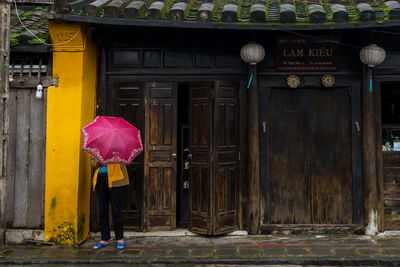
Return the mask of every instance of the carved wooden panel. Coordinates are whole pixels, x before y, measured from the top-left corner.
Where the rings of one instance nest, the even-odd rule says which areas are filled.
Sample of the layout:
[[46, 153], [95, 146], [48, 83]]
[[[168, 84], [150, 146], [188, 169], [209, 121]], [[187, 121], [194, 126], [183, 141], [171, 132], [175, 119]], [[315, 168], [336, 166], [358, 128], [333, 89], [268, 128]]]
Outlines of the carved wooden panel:
[[189, 228], [194, 232], [204, 234], [209, 234], [210, 216], [212, 198], [211, 187], [212, 171], [210, 150], [211, 148], [211, 129], [212, 125], [211, 94], [212, 87], [211, 82], [203, 82], [191, 84], [190, 93], [190, 132], [189, 136], [190, 150], [192, 155], [191, 164], [190, 192], [189, 196], [190, 202], [190, 209]]
[[159, 230], [171, 230], [175, 228], [176, 222], [176, 157], [177, 143], [176, 139], [177, 107], [177, 91], [176, 84], [172, 83], [147, 83], [146, 86], [145, 124], [148, 135], [146, 135], [145, 158], [144, 189], [144, 227], [146, 231]]
[[[109, 101], [113, 101], [108, 106], [113, 108], [106, 113], [113, 116], [121, 116], [141, 131], [142, 141], [145, 144], [144, 100], [143, 102], [144, 84], [136, 81], [130, 77], [110, 76], [108, 84], [107, 93], [110, 97]], [[144, 156], [142, 152], [127, 168], [130, 180], [130, 185], [124, 189], [123, 204], [123, 215], [125, 228], [133, 230], [142, 231], [143, 202], [143, 188], [144, 166]]]
[[213, 233], [218, 234], [226, 233], [237, 229], [238, 225], [237, 218], [238, 206], [239, 164], [238, 155], [240, 146], [239, 143], [239, 106], [238, 101], [239, 87], [238, 83], [217, 81], [215, 85], [214, 123], [215, 157], [215, 208], [216, 212]]
[[190, 202], [190, 220], [189, 227], [193, 232], [211, 235], [221, 234], [232, 231], [237, 228], [238, 196], [238, 165], [239, 133], [238, 95], [239, 89], [237, 83], [219, 82], [191, 83], [191, 121], [190, 146], [192, 157]]

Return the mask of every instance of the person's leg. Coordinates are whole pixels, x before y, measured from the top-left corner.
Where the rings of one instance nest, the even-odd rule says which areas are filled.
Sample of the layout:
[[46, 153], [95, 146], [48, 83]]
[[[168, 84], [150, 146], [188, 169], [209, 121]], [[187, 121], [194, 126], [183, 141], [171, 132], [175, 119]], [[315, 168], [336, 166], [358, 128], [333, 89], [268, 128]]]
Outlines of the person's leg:
[[102, 243], [107, 244], [110, 237], [109, 213], [110, 190], [108, 186], [108, 179], [107, 175], [101, 174], [103, 175], [99, 175], [97, 183], [98, 200], [99, 212], [99, 219], [101, 235], [101, 239]]
[[[123, 236], [124, 231], [123, 227], [122, 204], [123, 187], [116, 187], [110, 189], [110, 198], [112, 213], [113, 224], [114, 226], [115, 237], [118, 243], [124, 243]], [[117, 249], [121, 249], [124, 247], [118, 247], [118, 245], [117, 244]]]

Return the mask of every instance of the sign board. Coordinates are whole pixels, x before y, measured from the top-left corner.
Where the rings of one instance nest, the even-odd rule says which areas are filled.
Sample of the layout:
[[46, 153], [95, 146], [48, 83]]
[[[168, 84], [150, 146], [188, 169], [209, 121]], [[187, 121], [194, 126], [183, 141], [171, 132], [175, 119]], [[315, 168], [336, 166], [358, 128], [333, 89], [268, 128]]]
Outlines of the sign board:
[[337, 36], [324, 36], [312, 38], [313, 37], [299, 37], [291, 35], [289, 36], [278, 36], [276, 42], [276, 70], [280, 72], [331, 72], [338, 71], [339, 69], [340, 46], [337, 42], [341, 39]]

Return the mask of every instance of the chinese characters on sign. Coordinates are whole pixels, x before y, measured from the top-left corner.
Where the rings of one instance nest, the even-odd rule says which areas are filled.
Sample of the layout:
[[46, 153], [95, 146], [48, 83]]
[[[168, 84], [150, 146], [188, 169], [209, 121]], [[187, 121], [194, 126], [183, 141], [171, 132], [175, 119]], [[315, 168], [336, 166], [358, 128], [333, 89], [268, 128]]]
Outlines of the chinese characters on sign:
[[282, 72], [291, 72], [295, 71], [302, 72], [318, 72], [320, 71], [327, 72], [339, 71], [339, 43], [338, 45], [339, 38], [335, 36], [312, 38], [288, 36], [278, 36], [276, 43], [276, 70]]

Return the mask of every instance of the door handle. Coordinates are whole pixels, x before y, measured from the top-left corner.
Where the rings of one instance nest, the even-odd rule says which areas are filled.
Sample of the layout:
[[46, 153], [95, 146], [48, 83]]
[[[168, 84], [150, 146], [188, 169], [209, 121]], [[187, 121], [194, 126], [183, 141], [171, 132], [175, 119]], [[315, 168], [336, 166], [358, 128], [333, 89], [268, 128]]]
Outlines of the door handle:
[[172, 159], [176, 160], [176, 155], [177, 157], [176, 153], [172, 153]]

